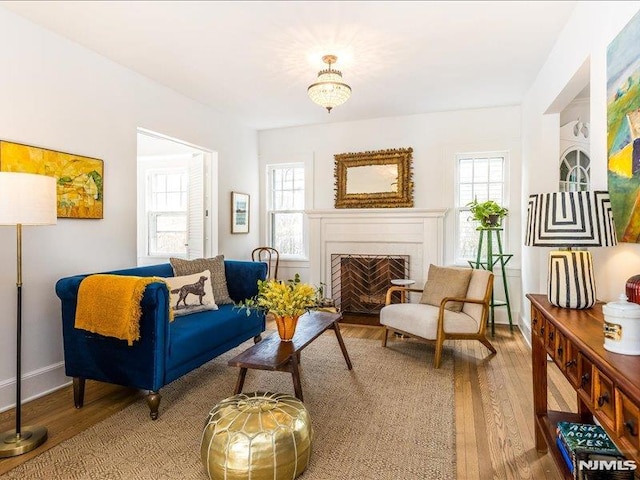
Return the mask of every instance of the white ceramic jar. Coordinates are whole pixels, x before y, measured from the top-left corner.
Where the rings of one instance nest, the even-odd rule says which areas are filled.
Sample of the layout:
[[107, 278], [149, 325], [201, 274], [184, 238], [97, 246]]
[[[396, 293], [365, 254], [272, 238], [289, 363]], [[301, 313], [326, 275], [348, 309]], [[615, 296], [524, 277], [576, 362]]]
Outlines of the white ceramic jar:
[[640, 355], [640, 305], [635, 303], [627, 302], [627, 295], [621, 294], [618, 301], [608, 303], [603, 306], [604, 320], [604, 348], [609, 351], [627, 355]]

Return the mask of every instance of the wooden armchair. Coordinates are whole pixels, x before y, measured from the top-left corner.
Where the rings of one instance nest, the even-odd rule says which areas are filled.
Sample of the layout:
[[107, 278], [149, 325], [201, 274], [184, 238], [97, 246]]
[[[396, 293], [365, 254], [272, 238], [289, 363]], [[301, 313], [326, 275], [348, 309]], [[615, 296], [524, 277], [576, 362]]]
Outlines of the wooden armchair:
[[[386, 297], [386, 304], [380, 312], [380, 322], [384, 328], [384, 334], [381, 345], [386, 348], [389, 331], [395, 332], [426, 340], [435, 340], [436, 346], [434, 361], [434, 367], [439, 368], [441, 360], [442, 350], [445, 339], [465, 339], [478, 340], [492, 352], [496, 354], [496, 350], [486, 337], [485, 333], [493, 284], [493, 274], [487, 270], [473, 270], [466, 295], [462, 298], [444, 297], [439, 306], [420, 303], [405, 303], [391, 304], [392, 292], [420, 292], [424, 290], [395, 286], [388, 289]], [[461, 312], [451, 311], [445, 308], [448, 303], [455, 301], [464, 302]]]

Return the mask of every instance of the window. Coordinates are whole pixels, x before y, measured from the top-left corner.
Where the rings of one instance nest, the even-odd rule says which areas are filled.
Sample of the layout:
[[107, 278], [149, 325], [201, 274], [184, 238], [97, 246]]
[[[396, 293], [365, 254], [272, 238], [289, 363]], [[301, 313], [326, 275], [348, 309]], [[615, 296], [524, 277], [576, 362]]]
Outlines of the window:
[[456, 212], [456, 242], [455, 263], [467, 265], [467, 260], [475, 258], [477, 254], [478, 238], [477, 224], [469, 220], [470, 213], [467, 204], [475, 199], [481, 202], [489, 200], [493, 200], [502, 206], [506, 207], [505, 177], [506, 163], [507, 158], [506, 153], [489, 152], [481, 153], [457, 154]]
[[148, 209], [147, 213], [148, 221], [148, 255], [161, 257], [174, 256], [184, 257], [187, 253], [188, 235], [188, 168], [180, 169], [166, 169], [148, 170], [147, 175]]
[[205, 192], [207, 182], [205, 181], [206, 171], [205, 154], [190, 154], [181, 156], [165, 157], [138, 158], [138, 265], [154, 264], [171, 257], [190, 258], [199, 258], [205, 255], [207, 238], [211, 223], [208, 212], [209, 198]]
[[560, 164], [560, 191], [582, 191], [589, 190], [590, 182], [590, 158], [581, 148], [573, 147], [562, 156]]
[[268, 187], [267, 191], [268, 199], [268, 233], [270, 246], [279, 251], [281, 255], [300, 256], [305, 256], [304, 218], [305, 200], [305, 169], [302, 163], [291, 164], [273, 165], [267, 167]]

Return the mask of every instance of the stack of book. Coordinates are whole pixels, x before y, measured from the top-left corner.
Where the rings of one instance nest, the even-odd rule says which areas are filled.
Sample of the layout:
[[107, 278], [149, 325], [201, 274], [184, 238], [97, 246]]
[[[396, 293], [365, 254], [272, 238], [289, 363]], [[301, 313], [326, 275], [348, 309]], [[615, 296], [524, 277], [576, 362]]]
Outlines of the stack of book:
[[558, 422], [557, 427], [557, 436], [556, 443], [574, 479], [579, 480], [633, 480], [636, 467], [635, 462], [631, 460], [626, 460], [601, 426], [568, 422]]

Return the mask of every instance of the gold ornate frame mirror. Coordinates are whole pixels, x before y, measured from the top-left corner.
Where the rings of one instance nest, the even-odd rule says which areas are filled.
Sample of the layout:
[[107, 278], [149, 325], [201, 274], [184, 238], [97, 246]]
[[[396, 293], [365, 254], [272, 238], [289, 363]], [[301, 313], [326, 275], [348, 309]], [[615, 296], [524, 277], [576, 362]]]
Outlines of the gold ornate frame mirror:
[[334, 155], [336, 187], [335, 208], [376, 208], [413, 207], [412, 156], [412, 148], [383, 150], [368, 152], [338, 154]]

